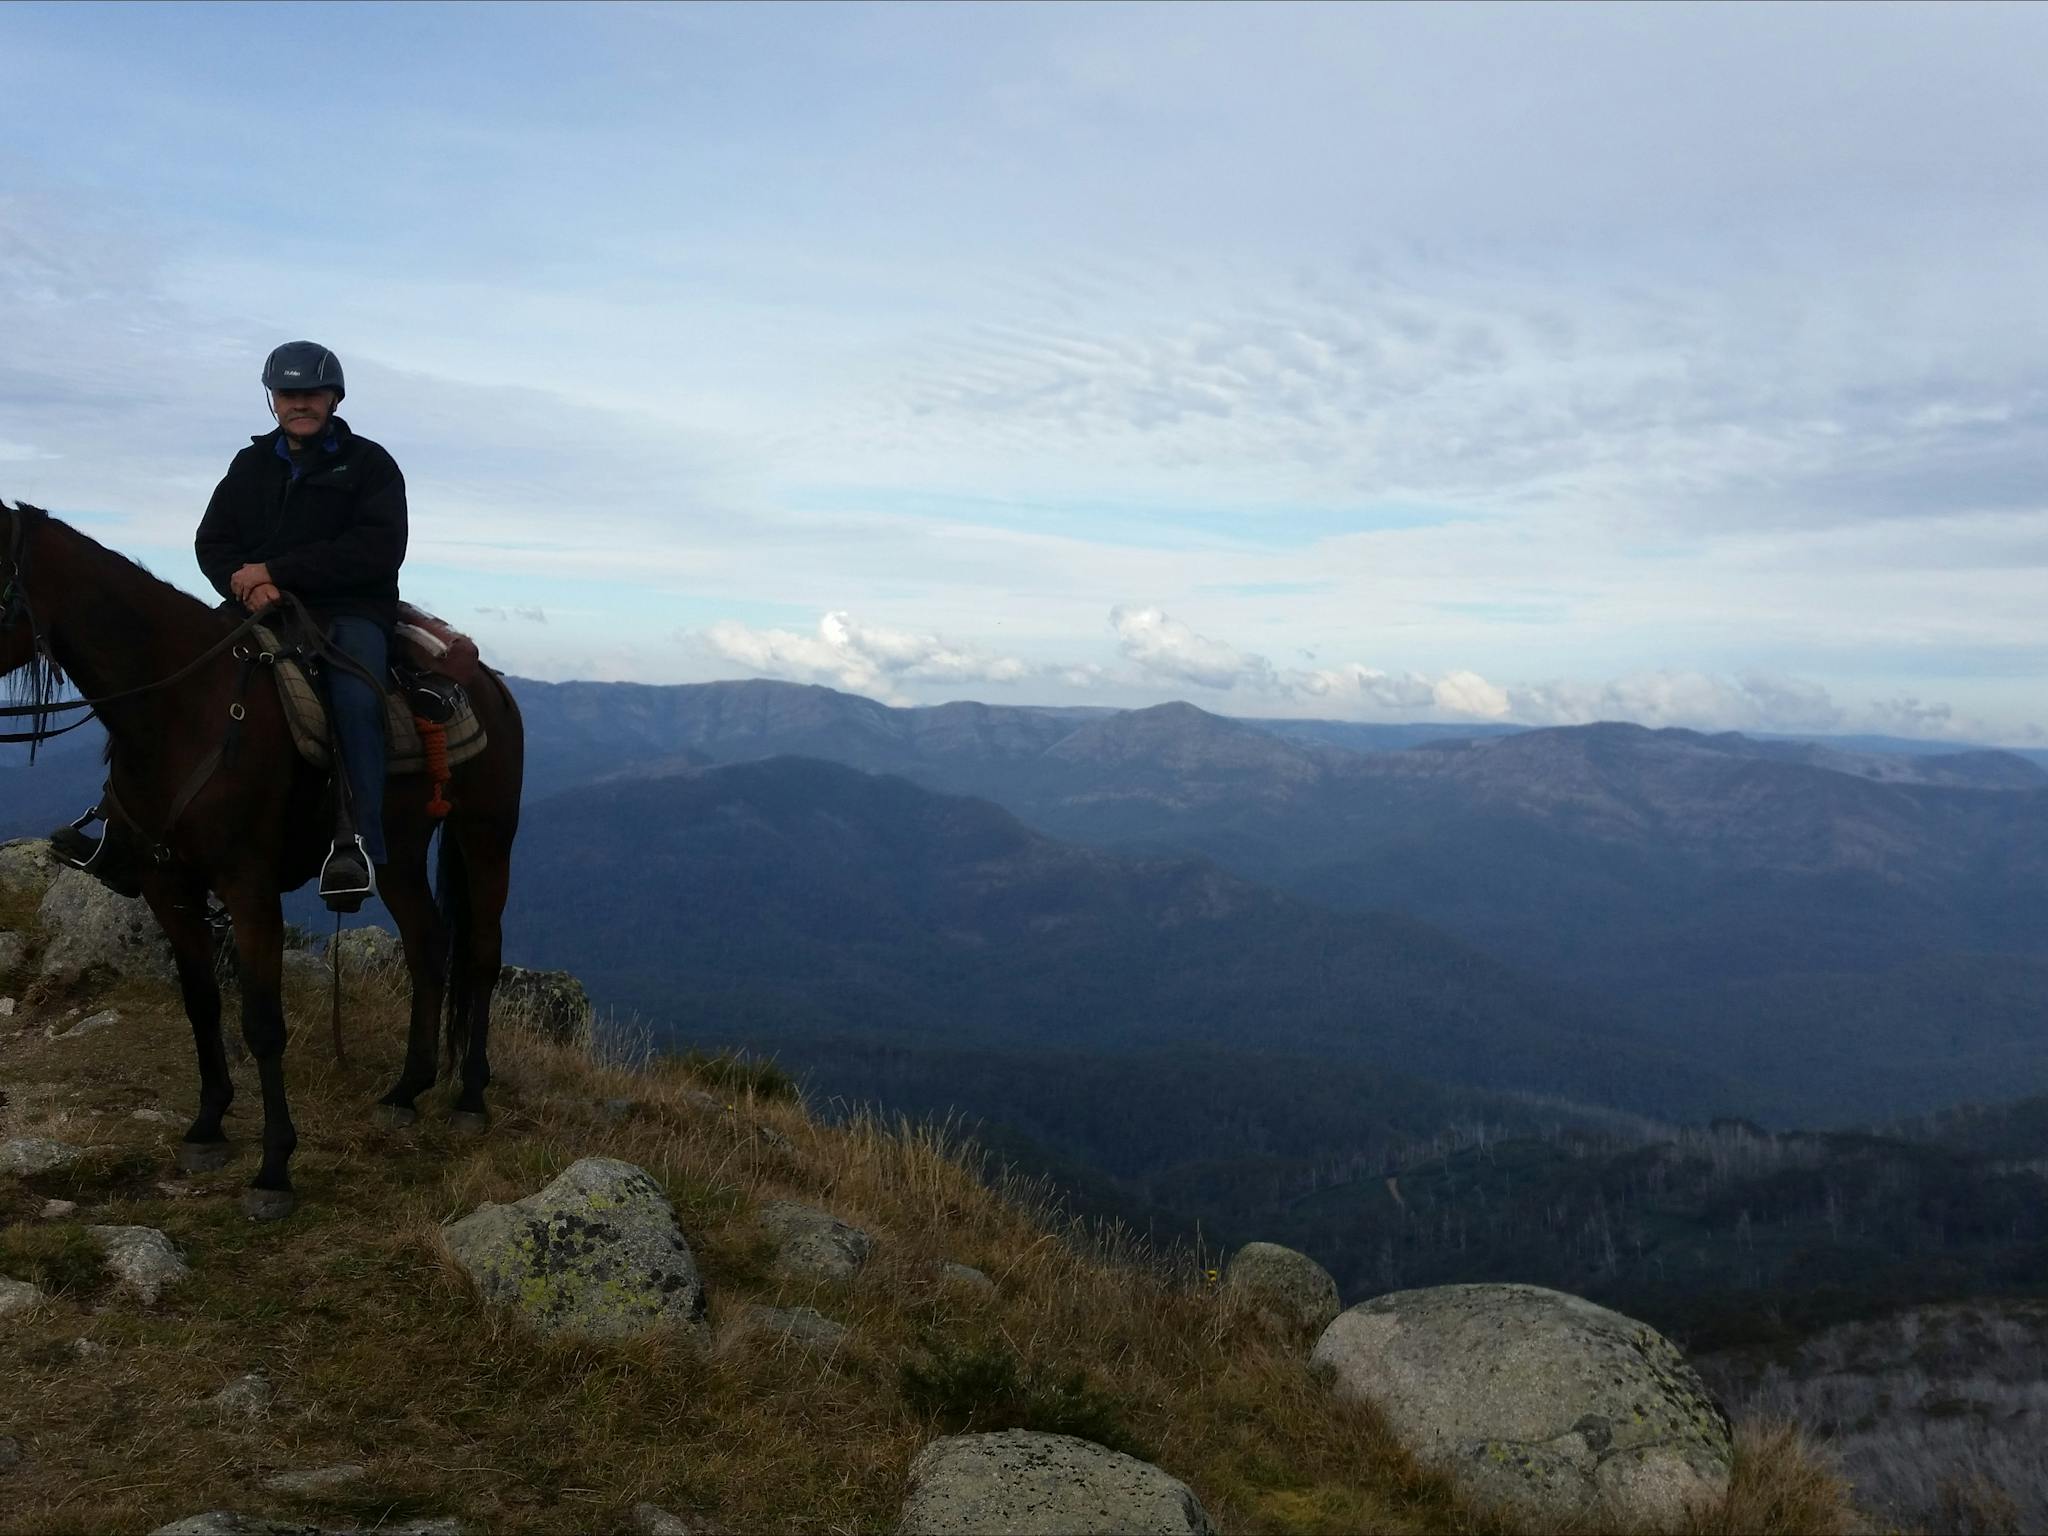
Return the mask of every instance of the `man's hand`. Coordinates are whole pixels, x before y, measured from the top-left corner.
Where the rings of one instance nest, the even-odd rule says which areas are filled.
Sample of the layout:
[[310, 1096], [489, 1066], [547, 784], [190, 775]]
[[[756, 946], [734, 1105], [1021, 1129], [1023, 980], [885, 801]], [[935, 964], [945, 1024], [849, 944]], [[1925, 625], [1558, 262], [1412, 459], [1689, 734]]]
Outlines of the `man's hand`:
[[279, 601], [282, 595], [280, 589], [274, 584], [266, 580], [259, 584], [249, 587], [241, 599], [246, 609], [253, 614]]
[[271, 587], [275, 601], [275, 589], [266, 564], [253, 563], [243, 565], [230, 578], [231, 595], [246, 606], [256, 606], [250, 603], [251, 594], [256, 588]]

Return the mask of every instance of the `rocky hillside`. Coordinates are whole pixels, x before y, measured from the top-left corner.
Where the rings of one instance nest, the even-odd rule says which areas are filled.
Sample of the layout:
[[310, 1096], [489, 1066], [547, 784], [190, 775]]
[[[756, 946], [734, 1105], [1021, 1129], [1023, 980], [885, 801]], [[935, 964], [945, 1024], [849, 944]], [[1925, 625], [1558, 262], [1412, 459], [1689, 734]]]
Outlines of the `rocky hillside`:
[[[194, 1081], [189, 1033], [134, 916], [16, 846], [0, 858], [0, 1324], [0, 1505], [9, 1531], [1020, 1530], [1499, 1530], [1567, 1518], [1580, 1529], [1836, 1530], [1849, 1518], [1837, 1489], [1788, 1435], [1727, 1426], [1684, 1365], [1649, 1330], [1552, 1292], [1384, 1297], [1338, 1316], [1334, 1285], [1295, 1255], [1247, 1252], [1222, 1273], [1074, 1229], [1028, 1191], [995, 1186], [931, 1129], [814, 1120], [778, 1074], [729, 1059], [658, 1059], [636, 1072], [592, 1058], [588, 1031], [509, 1003], [497, 1020], [493, 1127], [464, 1139], [431, 1111], [413, 1130], [380, 1130], [367, 1110], [400, 1052], [403, 983], [362, 939], [350, 947], [348, 1063], [327, 1047], [318, 960], [303, 953], [287, 971], [300, 1210], [277, 1225], [248, 1224], [235, 1198], [253, 1160], [248, 1112], [231, 1121], [245, 1149], [226, 1172], [181, 1177], [171, 1158]], [[1506, 1386], [1476, 1338], [1550, 1338]], [[1373, 1340], [1406, 1328], [1426, 1364], [1383, 1369]], [[1481, 1472], [1416, 1459], [1433, 1443], [1463, 1446]], [[1596, 1379], [1635, 1384], [1595, 1401]]]

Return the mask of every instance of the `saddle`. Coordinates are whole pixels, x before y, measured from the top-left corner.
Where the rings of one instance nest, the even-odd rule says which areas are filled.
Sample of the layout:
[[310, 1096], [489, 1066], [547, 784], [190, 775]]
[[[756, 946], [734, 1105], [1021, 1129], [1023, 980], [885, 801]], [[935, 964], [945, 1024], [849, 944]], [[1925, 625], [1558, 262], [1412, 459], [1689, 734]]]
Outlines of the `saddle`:
[[[486, 733], [468, 698], [467, 686], [482, 680], [485, 672], [475, 643], [432, 615], [402, 602], [394, 637], [399, 642], [387, 682], [387, 776], [428, 775], [431, 787], [427, 812], [438, 819], [451, 813], [446, 794], [451, 768], [481, 754], [488, 745]], [[324, 666], [322, 636], [306, 633], [289, 642], [268, 626], [251, 626], [250, 641], [235, 645], [234, 655], [243, 662], [243, 687], [259, 662], [271, 668], [295, 748], [310, 764], [326, 772], [332, 768], [331, 728], [325, 702], [309, 670]], [[90, 874], [121, 896], [140, 895], [137, 853], [161, 864], [173, 857], [165, 843], [139, 826], [117, 802], [110, 779], [99, 802], [50, 838], [61, 861]], [[200, 764], [175, 801], [166, 824], [175, 823], [186, 804], [236, 750], [244, 714], [239, 687], [226, 738]], [[345, 788], [336, 798], [336, 851], [351, 841], [360, 852]], [[367, 890], [327, 892], [323, 868], [323, 896], [336, 911], [357, 911]], [[295, 602], [287, 611], [301, 628], [312, 624]], [[101, 820], [109, 823], [106, 835], [95, 838], [86, 829]], [[130, 841], [116, 849], [117, 824], [130, 830]]]
[[[399, 642], [387, 682], [387, 774], [392, 778], [446, 770], [480, 755], [488, 745], [487, 734], [469, 701], [467, 689], [480, 678], [482, 664], [475, 642], [425, 610], [401, 602], [394, 638]], [[257, 644], [275, 657], [274, 673], [291, 735], [299, 754], [316, 768], [329, 768], [332, 760], [332, 737], [325, 702], [299, 648], [285, 643], [269, 629], [259, 626], [252, 632]], [[445, 736], [445, 758], [432, 750], [422, 731], [423, 722], [428, 734]]]

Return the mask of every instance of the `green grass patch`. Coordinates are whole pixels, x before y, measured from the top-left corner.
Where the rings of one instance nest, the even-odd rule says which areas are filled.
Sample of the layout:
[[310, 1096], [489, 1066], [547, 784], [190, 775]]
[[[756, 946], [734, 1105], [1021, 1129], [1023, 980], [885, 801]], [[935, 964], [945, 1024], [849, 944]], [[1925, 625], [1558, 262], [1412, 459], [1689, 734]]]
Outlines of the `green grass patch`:
[[965, 1346], [938, 1342], [925, 1360], [907, 1360], [901, 1368], [899, 1386], [906, 1406], [921, 1417], [936, 1421], [952, 1432], [986, 1432], [1013, 1428], [1076, 1436], [1148, 1461], [1154, 1454], [1127, 1425], [1122, 1406], [1114, 1396], [1093, 1386], [1080, 1368], [1059, 1372], [1025, 1367], [1013, 1351], [999, 1341]]
[[752, 1057], [741, 1053], [727, 1052], [708, 1054], [694, 1049], [684, 1053], [667, 1055], [662, 1060], [711, 1090], [730, 1096], [750, 1094], [759, 1102], [794, 1101], [799, 1097], [798, 1084], [771, 1059]]
[[88, 1301], [104, 1287], [108, 1279], [101, 1248], [78, 1223], [54, 1223], [45, 1225], [12, 1226], [0, 1231], [0, 1274], [31, 1282], [47, 1293]]
[[121, 1150], [93, 1148], [70, 1164], [30, 1176], [24, 1183], [41, 1196], [95, 1203], [104, 1201], [151, 1197], [154, 1183], [160, 1172], [159, 1158], [153, 1150], [132, 1148]]

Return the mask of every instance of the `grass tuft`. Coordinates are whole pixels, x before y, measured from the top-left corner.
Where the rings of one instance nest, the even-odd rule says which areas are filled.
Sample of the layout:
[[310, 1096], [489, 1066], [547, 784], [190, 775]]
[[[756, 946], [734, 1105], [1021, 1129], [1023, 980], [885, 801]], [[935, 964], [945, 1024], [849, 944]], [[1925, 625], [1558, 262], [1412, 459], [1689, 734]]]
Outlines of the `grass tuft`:
[[1722, 1505], [1698, 1515], [1691, 1529], [1699, 1536], [1743, 1536], [1755, 1532], [1795, 1532], [1805, 1536], [1845, 1536], [1860, 1528], [1844, 1482], [1832, 1464], [1810, 1444], [1801, 1428], [1791, 1422], [1749, 1422], [1737, 1424], [1734, 1465], [1728, 1494]]
[[1122, 1405], [1112, 1396], [1094, 1387], [1080, 1368], [1063, 1371], [1025, 1370], [1014, 1353], [998, 1341], [972, 1346], [937, 1345], [926, 1359], [905, 1361], [900, 1369], [900, 1391], [909, 1410], [955, 1433], [1021, 1429], [1076, 1436], [1148, 1461], [1155, 1454], [1129, 1429]]
[[746, 1095], [761, 1103], [796, 1102], [799, 1097], [798, 1083], [771, 1059], [754, 1057], [736, 1052], [709, 1054], [693, 1049], [683, 1053], [663, 1055], [661, 1065], [670, 1066], [709, 1089], [730, 1096]]
[[45, 1292], [83, 1302], [95, 1298], [109, 1279], [100, 1247], [79, 1224], [67, 1222], [32, 1225], [16, 1223], [0, 1229], [0, 1275], [33, 1283]]

